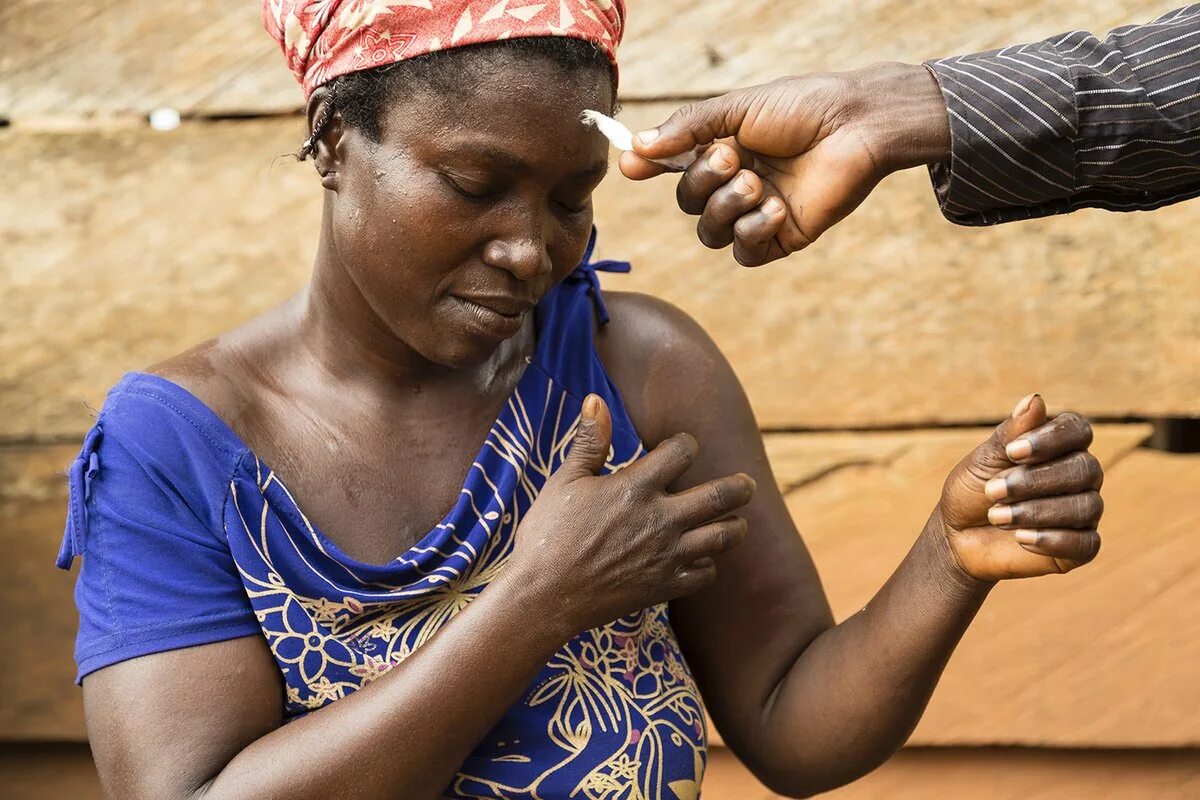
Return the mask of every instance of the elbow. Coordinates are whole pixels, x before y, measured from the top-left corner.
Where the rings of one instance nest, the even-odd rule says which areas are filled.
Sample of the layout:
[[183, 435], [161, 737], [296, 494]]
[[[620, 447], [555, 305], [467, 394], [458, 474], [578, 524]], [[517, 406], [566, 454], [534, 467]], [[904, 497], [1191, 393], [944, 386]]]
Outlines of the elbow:
[[814, 775], [793, 770], [781, 770], [767, 773], [755, 771], [755, 775], [762, 784], [774, 794], [790, 798], [810, 798], [839, 787], [841, 783], [835, 784], [816, 780]]
[[896, 751], [877, 754], [872, 758], [838, 763], [837, 759], [818, 758], [811, 761], [799, 758], [780, 760], [775, 763], [752, 763], [747, 760], [747, 765], [758, 780], [771, 791], [778, 795], [791, 798], [808, 798], [834, 790], [860, 779], [884, 764]]

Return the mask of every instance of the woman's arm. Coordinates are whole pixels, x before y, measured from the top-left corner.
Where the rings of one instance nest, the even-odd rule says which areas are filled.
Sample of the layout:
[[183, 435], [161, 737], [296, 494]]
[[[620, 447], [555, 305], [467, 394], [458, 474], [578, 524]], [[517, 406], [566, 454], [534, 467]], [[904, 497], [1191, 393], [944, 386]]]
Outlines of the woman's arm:
[[528, 582], [509, 580], [504, 574], [422, 648], [374, 682], [314, 713], [281, 727], [283, 691], [278, 667], [262, 637], [251, 637], [142, 657], [98, 671], [84, 680], [85, 707], [92, 747], [108, 796], [125, 799], [244, 798], [438, 798], [481, 738], [495, 725], [552, 655], [573, 633], [551, 614], [530, 612], [544, 607], [544, 600]]
[[142, 657], [101, 669], [83, 679], [89, 734], [102, 780], [110, 796], [130, 799], [305, 798], [437, 798], [482, 738], [520, 696], [557, 649], [578, 632], [697, 590], [712, 581], [712, 567], [696, 567], [741, 540], [737, 532], [712, 523], [748, 502], [755, 486], [743, 475], [726, 476], [682, 497], [665, 491], [691, 464], [695, 445], [689, 437], [673, 437], [635, 464], [613, 475], [598, 476], [611, 446], [611, 418], [599, 397], [586, 400], [580, 427], [565, 462], [550, 478], [519, 527], [513, 553], [497, 579], [415, 653], [360, 690], [283, 727], [279, 669], [262, 638], [250, 637]]
[[[1054, 563], [1017, 545], [1011, 531], [966, 525], [963, 520], [981, 517], [985, 527], [989, 501], [970, 471], [1007, 465], [1002, 443], [1038, 423], [1045, 410], [1039, 401], [974, 454], [985, 461], [963, 461], [963, 485], [954, 484], [903, 562], [866, 608], [835, 627], [814, 566], [794, 526], [769, 467], [752, 411], [732, 370], [708, 337], [683, 313], [649, 297], [615, 295], [608, 304], [614, 321], [604, 334], [603, 355], [648, 445], [675, 429], [691, 431], [700, 442], [700, 455], [680, 486], [729, 468], [743, 469], [759, 483], [755, 499], [740, 513], [749, 524], [745, 543], [718, 559], [716, 580], [710, 588], [672, 604], [672, 620], [713, 719], [729, 746], [774, 790], [791, 795], [809, 795], [847, 783], [879, 765], [900, 747], [914, 728], [950, 655], [993, 584], [972, 576], [960, 566], [964, 561], [993, 578], [1055, 570]], [[1084, 431], [1064, 425], [1068, 440], [1079, 441]], [[964, 486], [971, 503], [957, 500]], [[639, 360], [621, 358], [626, 353], [639, 353]], [[986, 540], [993, 535], [1004, 538], [1003, 544]]]

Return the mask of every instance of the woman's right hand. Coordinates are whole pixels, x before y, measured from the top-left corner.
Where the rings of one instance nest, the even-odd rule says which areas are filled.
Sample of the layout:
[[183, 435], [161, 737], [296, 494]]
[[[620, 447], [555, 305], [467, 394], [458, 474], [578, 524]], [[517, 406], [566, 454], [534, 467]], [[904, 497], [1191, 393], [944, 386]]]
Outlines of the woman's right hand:
[[696, 440], [686, 433], [670, 437], [638, 461], [613, 474], [599, 476], [611, 449], [612, 422], [607, 406], [598, 395], [586, 397], [574, 442], [561, 467], [553, 473], [519, 526], [509, 569], [518, 571], [518, 580], [534, 582], [546, 599], [548, 613], [560, 614], [575, 632], [593, 628], [639, 610], [695, 592], [711, 583], [715, 576], [714, 557], [739, 544], [746, 534], [746, 521], [731, 514], [751, 500], [756, 484], [747, 474], [737, 474], [717, 479], [674, 495], [667, 490], [690, 466], [699, 450]]

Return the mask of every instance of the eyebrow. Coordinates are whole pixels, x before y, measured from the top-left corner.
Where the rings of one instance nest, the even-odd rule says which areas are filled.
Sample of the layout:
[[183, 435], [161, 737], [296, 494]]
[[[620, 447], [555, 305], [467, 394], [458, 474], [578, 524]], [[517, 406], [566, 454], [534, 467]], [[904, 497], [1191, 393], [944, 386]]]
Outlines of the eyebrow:
[[[455, 148], [458, 152], [485, 159], [514, 171], [526, 171], [530, 169], [530, 164], [523, 159], [501, 148], [486, 144], [475, 144], [471, 143]], [[590, 177], [598, 175], [603, 175], [607, 172], [609, 164], [607, 159], [599, 159], [584, 169], [577, 171], [572, 174], [577, 177]]]

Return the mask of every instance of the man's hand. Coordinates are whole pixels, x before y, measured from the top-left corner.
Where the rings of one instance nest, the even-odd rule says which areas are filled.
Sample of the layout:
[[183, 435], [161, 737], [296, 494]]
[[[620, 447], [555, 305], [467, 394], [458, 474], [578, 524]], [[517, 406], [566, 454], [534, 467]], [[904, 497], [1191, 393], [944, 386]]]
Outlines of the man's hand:
[[733, 243], [735, 259], [744, 266], [758, 266], [791, 254], [813, 243], [823, 232], [852, 212], [884, 176], [895, 170], [948, 159], [950, 135], [946, 108], [937, 84], [925, 66], [882, 64], [853, 72], [804, 75], [744, 89], [680, 108], [660, 127], [635, 135], [635, 150], [621, 154], [620, 169], [629, 179], [642, 180], [660, 175], [666, 170], [646, 159], [667, 157], [712, 144], [681, 178], [676, 195], [683, 212], [700, 216], [697, 235], [707, 247], [723, 248]]

